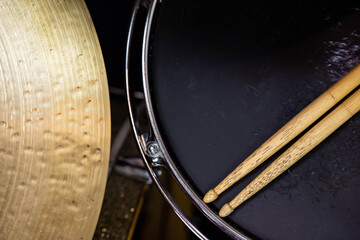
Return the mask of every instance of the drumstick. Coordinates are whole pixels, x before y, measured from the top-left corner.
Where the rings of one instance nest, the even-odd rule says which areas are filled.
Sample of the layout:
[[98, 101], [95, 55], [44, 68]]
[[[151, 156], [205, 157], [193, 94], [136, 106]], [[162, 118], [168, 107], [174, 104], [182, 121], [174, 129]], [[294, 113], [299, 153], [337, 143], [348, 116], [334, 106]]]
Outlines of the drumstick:
[[288, 143], [313, 123], [360, 84], [360, 65], [359, 65], [337, 82], [325, 92], [294, 117], [271, 137], [256, 150], [235, 169], [220, 183], [213, 189], [209, 190], [202, 200], [207, 203], [214, 201], [218, 196], [220, 194], [254, 169], [266, 160], [281, 148]]
[[221, 209], [219, 213], [220, 217], [226, 217], [238, 206], [249, 198], [285, 171], [326, 138], [345, 122], [360, 110], [360, 90], [357, 90], [354, 94], [336, 108], [297, 141], [258, 176], [242, 191], [229, 203], [225, 204]]

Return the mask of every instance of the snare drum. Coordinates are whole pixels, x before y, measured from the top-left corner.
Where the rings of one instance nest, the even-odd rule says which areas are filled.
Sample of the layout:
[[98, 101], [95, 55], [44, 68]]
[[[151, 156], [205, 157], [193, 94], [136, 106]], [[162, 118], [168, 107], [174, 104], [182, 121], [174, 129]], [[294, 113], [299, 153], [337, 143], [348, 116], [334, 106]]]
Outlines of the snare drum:
[[[360, 137], [360, 116], [356, 115], [316, 148], [283, 174], [237, 209], [228, 217], [223, 219], [218, 216], [219, 209], [233, 198], [278, 155], [272, 157], [261, 166], [221, 195], [215, 202], [207, 205], [201, 200], [205, 193], [216, 185], [251, 153], [282, 126], [323, 92], [360, 62], [360, 9], [358, 3], [300, 2], [281, 3], [258, 1], [231, 1], [154, 0], [136, 2], [130, 29], [127, 50], [127, 86], [129, 106], [135, 136], [148, 169], [156, 184], [175, 212], [194, 233], [201, 238], [208, 238], [184, 215], [163, 185], [158, 175], [158, 169], [169, 171], [199, 210], [217, 227], [234, 239], [360, 239]], [[149, 130], [139, 129], [137, 122], [138, 115], [135, 102], [131, 94], [139, 81], [144, 93]], [[135, 44], [140, 39], [142, 44]]]

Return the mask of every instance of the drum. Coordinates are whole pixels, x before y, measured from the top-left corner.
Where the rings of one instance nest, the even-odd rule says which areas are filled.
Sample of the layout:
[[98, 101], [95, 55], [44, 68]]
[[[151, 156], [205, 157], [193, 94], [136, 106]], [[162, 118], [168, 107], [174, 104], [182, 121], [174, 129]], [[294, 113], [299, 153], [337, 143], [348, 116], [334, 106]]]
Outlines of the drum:
[[[360, 239], [360, 160], [360, 116], [356, 115], [295, 165], [238, 208], [228, 218], [220, 218], [217, 213], [221, 207], [232, 199], [256, 176], [284, 150], [277, 154], [221, 195], [214, 203], [206, 204], [201, 200], [205, 193], [215, 186], [249, 155], [294, 116], [360, 62], [360, 12], [359, 3], [346, 2], [338, 3], [305, 1], [284, 3], [257, 1], [227, 1], [155, 0], [151, 1], [137, 1], [132, 18], [127, 47], [127, 89], [130, 114], [136, 139], [148, 169], [154, 181], [175, 212], [198, 237], [205, 239], [214, 236], [206, 236], [184, 215], [159, 178], [159, 170], [170, 172], [198, 209], [217, 227], [233, 239]], [[132, 96], [132, 90], [141, 88], [144, 93], [148, 128], [139, 127], [138, 104]]]

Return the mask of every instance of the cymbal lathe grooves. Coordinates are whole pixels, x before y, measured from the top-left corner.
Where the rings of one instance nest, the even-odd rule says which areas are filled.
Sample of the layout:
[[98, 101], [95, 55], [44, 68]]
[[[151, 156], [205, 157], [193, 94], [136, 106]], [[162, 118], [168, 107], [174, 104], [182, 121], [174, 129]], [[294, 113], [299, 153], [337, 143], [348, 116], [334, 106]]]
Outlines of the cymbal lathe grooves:
[[89, 13], [83, 0], [60, 1], [50, 0], [31, 1], [27, 0], [0, 0], [0, 180], [0, 239], [91, 239], [96, 226], [104, 194], [107, 176], [110, 145], [110, 106], [106, 73], [99, 42]]

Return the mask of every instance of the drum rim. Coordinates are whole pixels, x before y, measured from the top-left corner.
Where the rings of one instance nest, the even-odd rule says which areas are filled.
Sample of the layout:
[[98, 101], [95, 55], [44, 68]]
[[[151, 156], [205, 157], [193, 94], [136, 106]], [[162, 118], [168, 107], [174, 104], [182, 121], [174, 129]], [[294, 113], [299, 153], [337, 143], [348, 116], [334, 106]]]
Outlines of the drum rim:
[[[187, 218], [172, 199], [168, 197], [169, 193], [164, 188], [158, 178], [154, 168], [161, 166], [165, 168], [174, 177], [178, 184], [192, 202], [202, 213], [208, 219], [225, 233], [231, 237], [237, 239], [241, 239], [245, 240], [251, 238], [233, 227], [207, 206], [189, 184], [181, 173], [167, 150], [157, 123], [151, 98], [149, 79], [148, 61], [149, 51], [150, 37], [153, 26], [153, 21], [156, 10], [161, 1], [155, 0], [137, 0], [134, 8], [129, 30], [126, 53], [126, 80], [127, 98], [131, 123], [139, 148], [146, 166], [157, 187], [178, 216], [191, 231], [200, 238], [207, 239]], [[158, 155], [155, 159], [149, 156], [147, 147], [149, 143], [140, 132], [137, 126], [133, 101], [131, 95], [131, 90], [129, 84], [129, 65], [131, 37], [137, 12], [140, 4], [148, 8], [148, 12], [145, 25], [141, 53], [141, 60], [142, 84], [145, 102], [146, 114], [152, 134], [154, 138], [150, 143], [157, 145], [161, 153], [160, 157]], [[154, 159], [157, 163], [160, 159], [160, 164], [154, 164]]]

